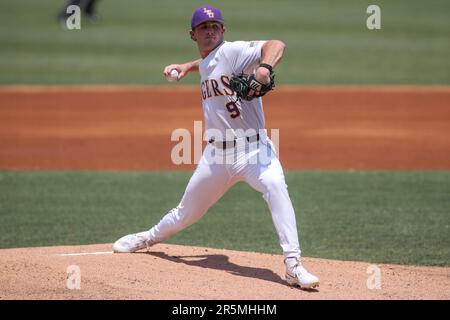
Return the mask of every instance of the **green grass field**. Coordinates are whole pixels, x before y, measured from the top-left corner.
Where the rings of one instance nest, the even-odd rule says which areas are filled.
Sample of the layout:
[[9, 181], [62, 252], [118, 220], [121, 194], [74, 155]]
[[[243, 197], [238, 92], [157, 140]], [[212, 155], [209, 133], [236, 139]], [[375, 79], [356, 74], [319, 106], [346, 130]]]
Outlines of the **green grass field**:
[[[287, 172], [290, 195], [296, 209], [302, 248], [305, 256], [347, 260], [445, 266], [450, 266], [450, 172], [309, 172]], [[124, 234], [145, 230], [158, 222], [164, 213], [178, 203], [190, 176], [190, 172], [165, 173], [149, 172], [4, 172], [0, 173], [0, 248], [78, 244], [111, 243]], [[261, 195], [242, 183], [233, 187], [208, 213], [201, 221], [170, 239], [169, 243], [274, 253], [281, 253], [268, 208]]]
[[[445, 0], [401, 0], [391, 1], [347, 0], [337, 1], [329, 0], [285, 1], [254, 0], [248, 1], [229, 0], [209, 2], [222, 8], [228, 27], [226, 40], [279, 39], [285, 41], [287, 48], [285, 56], [277, 71], [277, 84], [450, 84], [450, 21], [448, 17], [450, 2]], [[62, 28], [56, 20], [56, 14], [64, 2], [52, 0], [1, 0], [0, 5], [0, 18], [2, 25], [0, 32], [0, 84], [78, 84], [82, 83], [167, 84], [161, 75], [164, 65], [175, 62], [184, 62], [198, 57], [196, 46], [189, 38], [187, 32], [193, 10], [205, 1], [180, 1], [170, 0], [158, 1], [136, 0], [128, 1], [114, 0], [100, 1], [98, 7], [103, 19], [95, 25], [81, 19], [81, 30], [71, 31]], [[381, 30], [371, 31], [366, 28], [367, 8], [370, 3], [381, 6]], [[198, 83], [198, 77], [190, 74], [183, 83]]]

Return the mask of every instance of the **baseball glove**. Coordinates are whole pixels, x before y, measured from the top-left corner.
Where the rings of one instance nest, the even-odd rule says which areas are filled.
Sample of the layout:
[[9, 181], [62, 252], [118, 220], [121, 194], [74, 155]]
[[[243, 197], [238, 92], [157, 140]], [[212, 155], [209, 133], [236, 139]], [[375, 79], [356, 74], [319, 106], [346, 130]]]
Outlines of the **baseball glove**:
[[270, 75], [270, 83], [264, 84], [256, 80], [253, 74], [250, 75], [242, 73], [243, 74], [237, 75], [233, 74], [230, 80], [230, 84], [231, 88], [236, 94], [239, 100], [245, 100], [249, 101], [255, 98], [264, 96], [265, 94], [273, 89], [275, 85], [274, 79], [275, 75], [271, 70]]

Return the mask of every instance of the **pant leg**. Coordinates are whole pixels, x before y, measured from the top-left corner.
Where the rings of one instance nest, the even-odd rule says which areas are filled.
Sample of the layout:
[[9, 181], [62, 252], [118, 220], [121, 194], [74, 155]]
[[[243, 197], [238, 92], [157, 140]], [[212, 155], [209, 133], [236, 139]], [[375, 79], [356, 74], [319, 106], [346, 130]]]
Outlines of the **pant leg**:
[[299, 257], [301, 253], [298, 236], [295, 213], [292, 203], [289, 196], [282, 167], [274, 151], [272, 143], [268, 140], [268, 144], [260, 143], [260, 152], [267, 152], [263, 157], [264, 161], [252, 161], [247, 167], [245, 173], [246, 182], [256, 190], [262, 193], [265, 200], [268, 204], [271, 214], [272, 220], [276, 229], [283, 252], [284, 258], [293, 257]]
[[84, 12], [88, 15], [93, 15], [95, 12], [95, 8], [97, 0], [86, 0], [85, 2], [84, 9], [83, 7]]
[[206, 213], [209, 208], [219, 200], [232, 184], [231, 180], [225, 165], [221, 164], [208, 164], [202, 159], [198, 165], [187, 186], [184, 194], [178, 206], [169, 211], [161, 220], [157, 225], [150, 229], [150, 237], [156, 242], [160, 242], [167, 239], [198, 221]]
[[72, 5], [80, 6], [80, 4], [81, 0], [67, 0], [65, 4], [61, 10], [59, 11], [58, 16], [59, 19], [64, 19], [68, 18], [71, 14], [69, 14], [66, 12], [68, 7]]

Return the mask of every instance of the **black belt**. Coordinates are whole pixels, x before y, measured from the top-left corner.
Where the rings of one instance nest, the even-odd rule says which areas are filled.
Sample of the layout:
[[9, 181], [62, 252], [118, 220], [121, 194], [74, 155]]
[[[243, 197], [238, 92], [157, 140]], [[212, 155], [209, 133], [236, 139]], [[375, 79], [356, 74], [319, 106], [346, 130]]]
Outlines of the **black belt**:
[[[208, 142], [215, 145], [217, 147], [219, 147], [223, 149], [233, 148], [236, 147], [236, 142], [237, 138], [233, 139], [235, 140], [229, 141], [221, 141], [223, 142], [217, 141], [217, 143], [214, 139], [210, 139]], [[247, 142], [252, 143], [252, 142], [256, 142], [260, 140], [260, 136], [259, 134], [255, 134], [257, 135], [246, 137], [245, 137]]]

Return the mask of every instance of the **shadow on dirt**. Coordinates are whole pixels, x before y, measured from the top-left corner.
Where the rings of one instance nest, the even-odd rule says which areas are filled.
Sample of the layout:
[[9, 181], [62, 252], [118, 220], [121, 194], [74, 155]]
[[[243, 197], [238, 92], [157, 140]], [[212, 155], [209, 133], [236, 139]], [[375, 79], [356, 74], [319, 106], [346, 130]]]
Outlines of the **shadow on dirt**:
[[[288, 286], [288, 284], [278, 275], [271, 270], [262, 268], [258, 268], [238, 265], [229, 261], [229, 257], [225, 255], [215, 254], [184, 256], [171, 256], [163, 252], [141, 252], [144, 254], [148, 254], [159, 258], [168, 260], [177, 263], [183, 263], [190, 266], [213, 269], [222, 270], [234, 275], [239, 276], [259, 279], [277, 283]], [[312, 292], [317, 292], [317, 290], [306, 290]]]
[[279, 275], [268, 269], [243, 266], [235, 264], [229, 261], [229, 257], [225, 255], [215, 254], [184, 256], [171, 256], [163, 252], [150, 252], [144, 252], [153, 256], [171, 261], [177, 263], [183, 263], [190, 266], [194, 266], [204, 268], [223, 270], [231, 274], [238, 276], [254, 278], [278, 283], [285, 284], [284, 280]]

